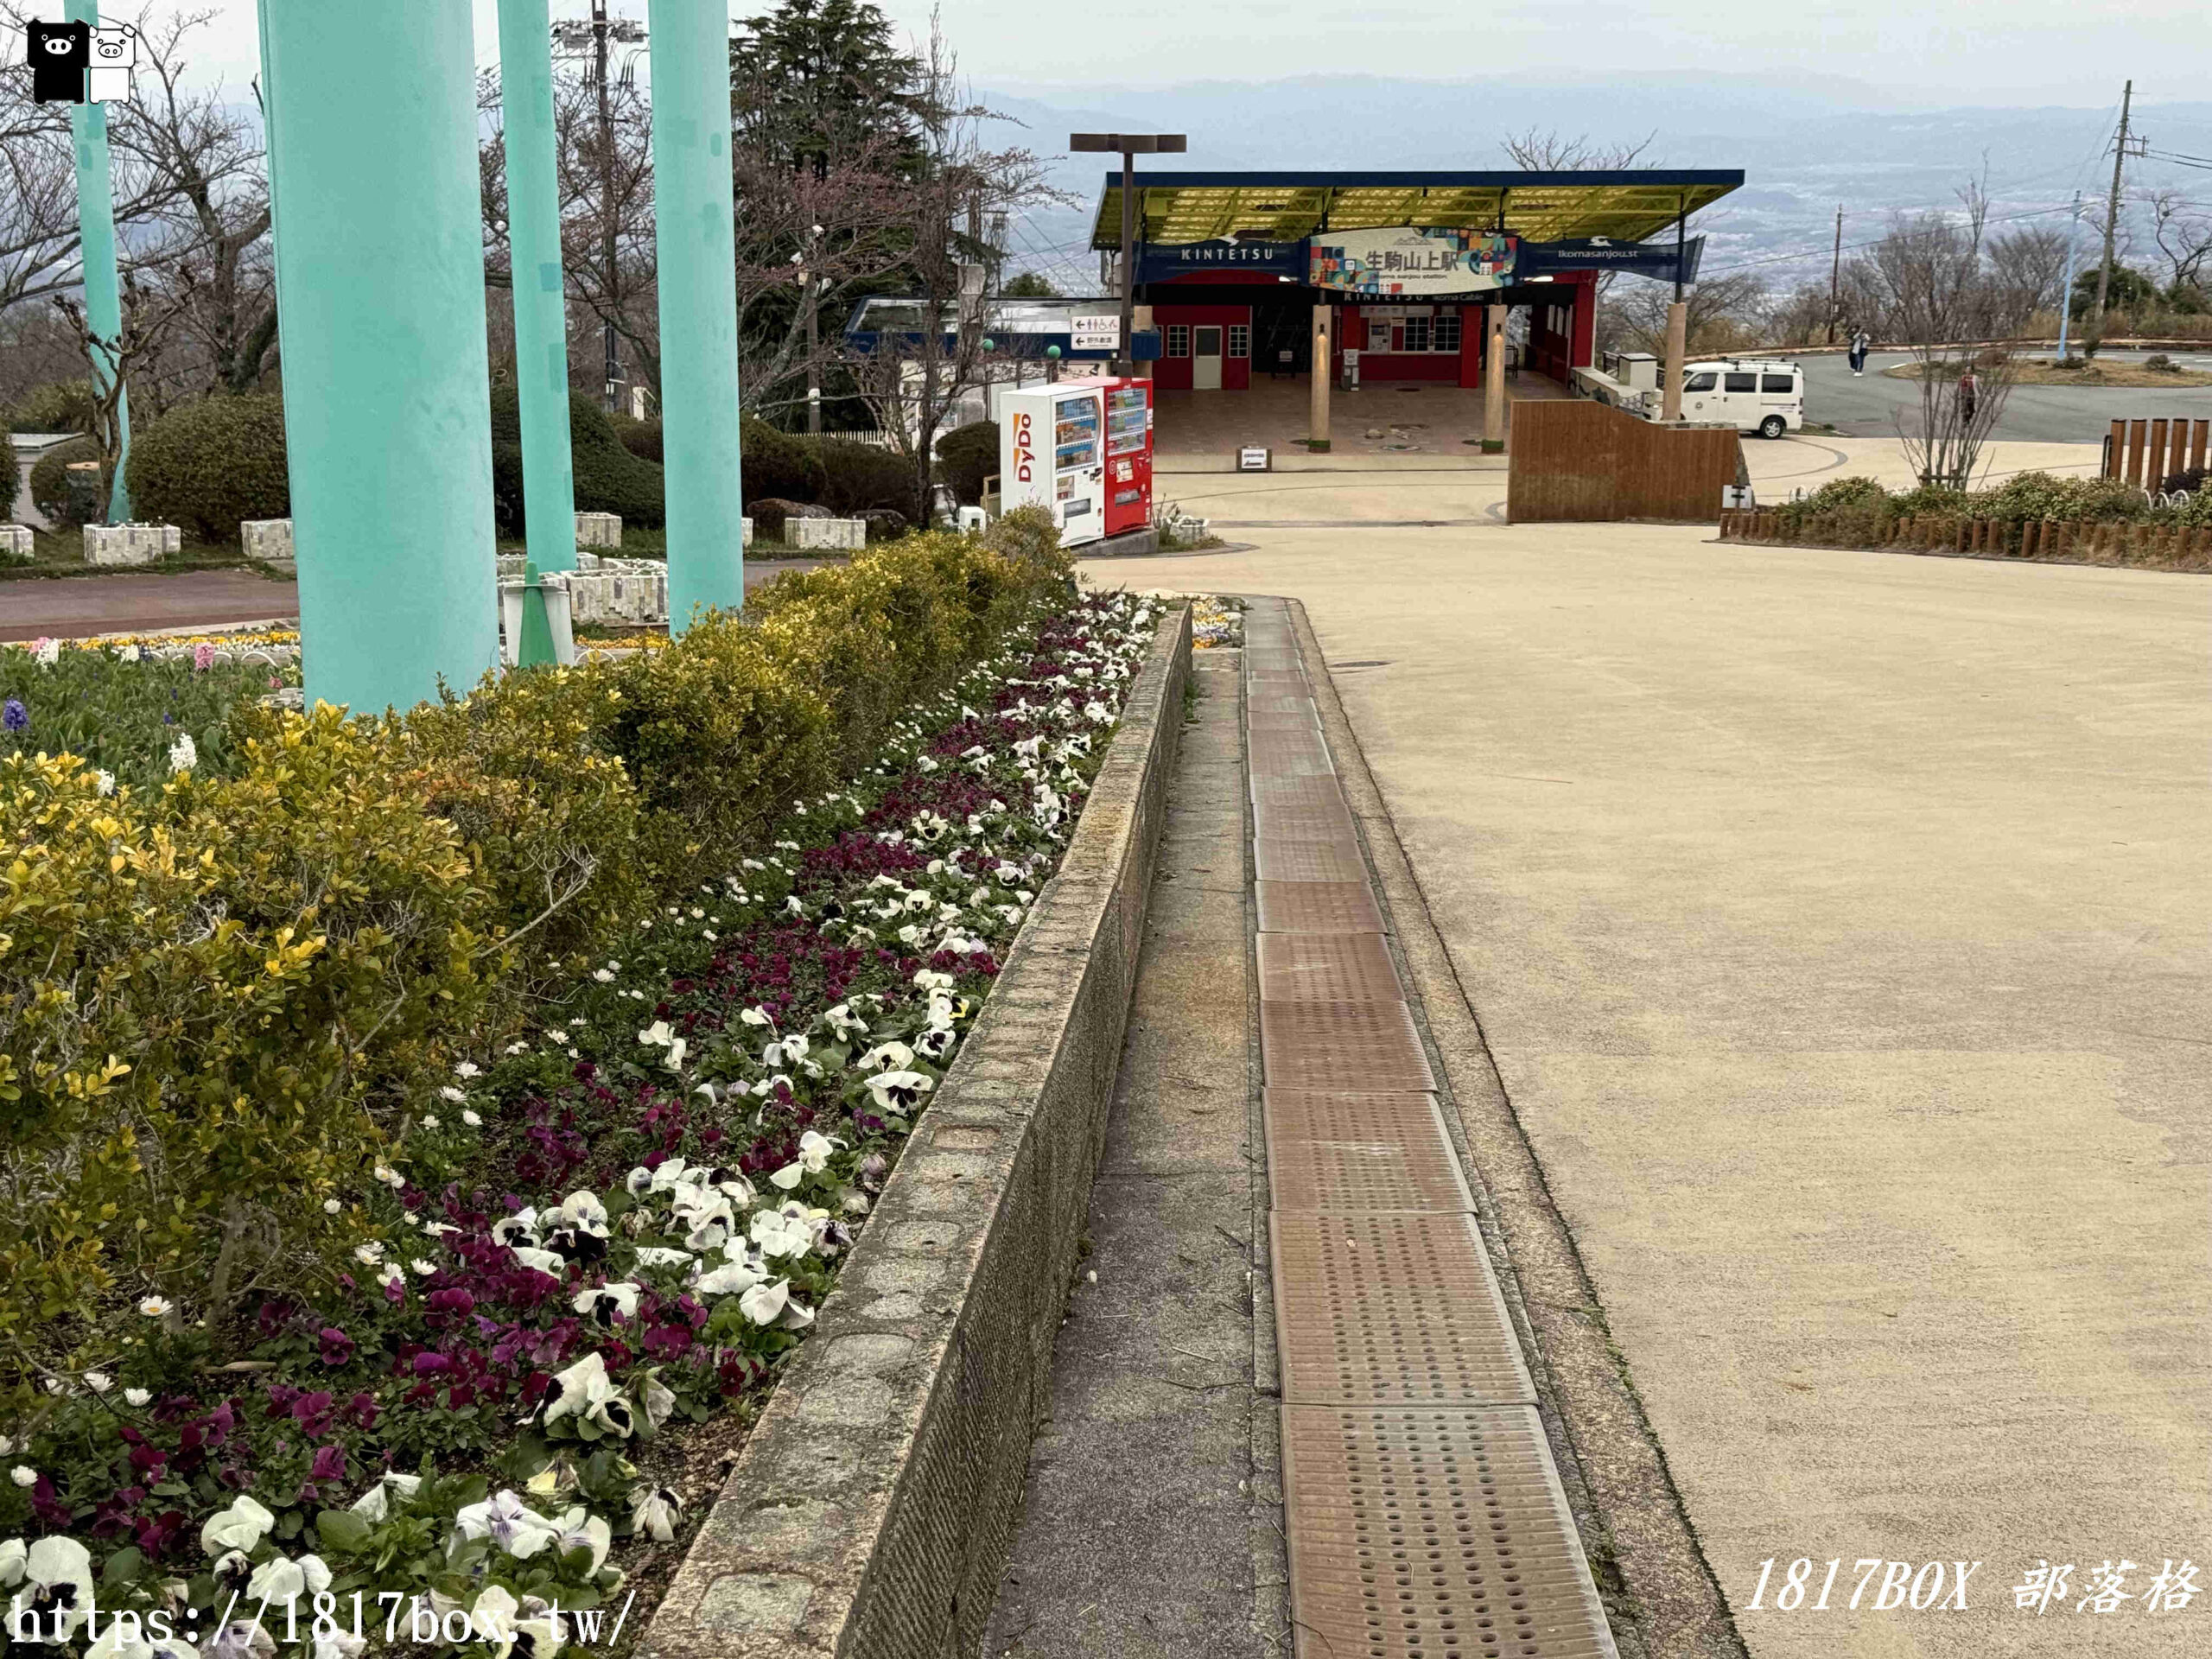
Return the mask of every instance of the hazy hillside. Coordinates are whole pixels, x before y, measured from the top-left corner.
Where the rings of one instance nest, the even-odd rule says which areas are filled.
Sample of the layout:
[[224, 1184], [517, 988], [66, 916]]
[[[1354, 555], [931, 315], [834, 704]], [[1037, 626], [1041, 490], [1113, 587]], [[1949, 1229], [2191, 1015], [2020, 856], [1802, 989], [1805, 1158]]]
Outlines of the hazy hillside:
[[[1837, 204], [1846, 207], [1846, 244], [1876, 237], [1892, 210], [1954, 205], [1959, 186], [1986, 166], [1998, 217], [2045, 212], [2036, 222], [2062, 226], [2074, 189], [2097, 197], [2109, 181], [2107, 142], [2116, 116], [2117, 86], [2109, 108], [1900, 108], [1868, 86], [1842, 79], [1653, 76], [1595, 85], [1540, 86], [1512, 82], [1445, 83], [1344, 76], [1259, 83], [1204, 82], [1160, 90], [1016, 86], [981, 91], [981, 99], [1017, 121], [1039, 154], [1056, 155], [1071, 130], [1184, 130], [1191, 150], [1162, 168], [1501, 168], [1503, 137], [1537, 125], [1609, 143], [1655, 135], [1645, 164], [1742, 168], [1746, 186], [1697, 222], [1711, 237], [1707, 271], [1750, 264], [1778, 283], [1826, 269]], [[1096, 283], [1096, 257], [1083, 252], [1105, 166], [1087, 156], [1059, 162], [1054, 177], [1084, 205], [1036, 212], [1015, 232], [1015, 261]], [[2212, 103], [2137, 105], [2137, 122], [2159, 148], [2212, 156]], [[2212, 205], [2212, 174], [2148, 161], [2131, 164], [2130, 181], [2183, 186]]]

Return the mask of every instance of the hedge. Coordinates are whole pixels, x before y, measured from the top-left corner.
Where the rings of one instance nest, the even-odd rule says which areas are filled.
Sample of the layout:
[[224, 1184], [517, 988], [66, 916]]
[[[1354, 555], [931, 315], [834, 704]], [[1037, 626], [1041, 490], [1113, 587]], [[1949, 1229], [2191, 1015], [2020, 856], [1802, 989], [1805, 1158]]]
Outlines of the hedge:
[[1001, 431], [996, 423], [986, 420], [958, 428], [939, 438], [936, 450], [944, 480], [954, 488], [959, 500], [965, 505], [981, 505], [985, 480], [999, 471]]
[[895, 453], [877, 446], [826, 436], [812, 442], [827, 474], [820, 501], [842, 518], [856, 516], [875, 508], [890, 508], [912, 515], [917, 506], [915, 469], [911, 462]]
[[[626, 528], [662, 528], [665, 518], [662, 468], [633, 454], [620, 441], [613, 421], [592, 394], [572, 391], [569, 401], [569, 426], [575, 511], [619, 513]], [[494, 388], [491, 399], [495, 516], [501, 531], [512, 537], [523, 534], [525, 516], [518, 393], [512, 387]]]
[[47, 450], [34, 466], [29, 475], [30, 500], [54, 525], [69, 527], [84, 522], [72, 510], [66, 468], [73, 462], [99, 460], [99, 449], [95, 441], [87, 435], [69, 439]]
[[575, 668], [512, 674], [403, 716], [349, 720], [325, 705], [304, 715], [242, 702], [232, 718], [231, 774], [184, 772], [161, 790], [100, 787], [92, 766], [73, 755], [0, 757], [0, 840], [13, 861], [0, 879], [0, 1408], [34, 1401], [42, 1368], [83, 1369], [131, 1329], [137, 1299], [167, 1294], [214, 1311], [191, 1340], [215, 1361], [251, 1337], [230, 1321], [246, 1294], [281, 1300], [341, 1273], [322, 1208], [365, 1180], [414, 1103], [436, 1092], [457, 1052], [505, 1039], [538, 995], [583, 975], [590, 946], [759, 852], [793, 804], [836, 788], [913, 702], [950, 685], [1048, 596], [1070, 593], [1070, 569], [1046, 518], [1013, 513], [982, 539], [930, 533], [769, 586], [738, 616], [709, 617], [664, 649]]
[[820, 454], [808, 439], [782, 431], [760, 420], [747, 416], [741, 424], [742, 492], [747, 505], [757, 499], [785, 499], [813, 504], [823, 500], [827, 475]]
[[287, 518], [290, 511], [283, 404], [276, 395], [216, 396], [177, 406], [133, 435], [125, 469], [134, 511], [143, 521], [178, 524], [188, 538], [208, 543], [236, 543], [243, 521]]
[[1982, 521], [2016, 524], [2048, 521], [2072, 524], [2141, 523], [2170, 528], [2212, 526], [2212, 493], [2197, 493], [2185, 505], [2160, 507], [2142, 490], [2121, 479], [2061, 478], [2041, 472], [2024, 472], [1993, 488], [1968, 493], [1931, 485], [1895, 493], [1869, 477], [1851, 476], [1831, 480], [1807, 496], [1771, 508], [1777, 522], [1792, 536], [1814, 519], [1836, 531], [1879, 541], [1901, 519]]

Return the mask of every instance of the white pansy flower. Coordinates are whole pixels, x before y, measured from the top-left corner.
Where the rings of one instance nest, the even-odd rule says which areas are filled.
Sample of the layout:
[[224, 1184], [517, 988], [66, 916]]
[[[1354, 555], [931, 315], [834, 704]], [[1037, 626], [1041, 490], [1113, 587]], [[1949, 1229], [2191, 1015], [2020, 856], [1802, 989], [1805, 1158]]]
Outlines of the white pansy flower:
[[17, 1465], [10, 1471], [10, 1477], [14, 1484], [20, 1488], [27, 1489], [35, 1485], [39, 1478], [37, 1471], [28, 1465]]
[[27, 1602], [30, 1607], [47, 1613], [48, 1631], [59, 1623], [63, 1638], [73, 1634], [92, 1611], [92, 1562], [89, 1551], [79, 1541], [63, 1536], [48, 1536], [29, 1544], [24, 1557], [23, 1576], [31, 1588], [27, 1598], [19, 1593], [15, 1605]]
[[595, 1350], [552, 1379], [548, 1388], [543, 1421], [548, 1426], [569, 1415], [582, 1415], [612, 1395], [613, 1389], [601, 1357]]
[[581, 1291], [570, 1304], [576, 1313], [594, 1320], [603, 1327], [611, 1326], [616, 1316], [626, 1319], [635, 1317], [642, 1287], [632, 1282], [618, 1281]]
[[88, 1370], [83, 1374], [83, 1381], [87, 1388], [95, 1395], [105, 1395], [113, 1387], [113, 1377], [107, 1373], [97, 1370]]
[[465, 1110], [461, 1113], [461, 1122], [469, 1128], [480, 1128], [483, 1121], [480, 1116], [473, 1110]]
[[633, 1531], [658, 1542], [672, 1542], [683, 1508], [681, 1497], [671, 1489], [640, 1486], [633, 1492], [632, 1522]]
[[210, 1518], [203, 1526], [200, 1540], [204, 1552], [213, 1558], [232, 1550], [251, 1552], [275, 1525], [275, 1515], [251, 1497], [242, 1494], [225, 1510]]
[[569, 1510], [556, 1522], [559, 1530], [555, 1541], [557, 1553], [564, 1556], [577, 1549], [588, 1550], [590, 1558], [586, 1574], [595, 1574], [602, 1566], [612, 1544], [611, 1526], [604, 1520], [593, 1516], [582, 1506]]
[[391, 1497], [395, 1494], [402, 1499], [411, 1498], [421, 1484], [422, 1476], [391, 1472], [385, 1475], [351, 1506], [351, 1510], [372, 1522], [381, 1522], [389, 1512]]
[[522, 1498], [512, 1491], [502, 1491], [483, 1502], [461, 1509], [454, 1519], [462, 1538], [471, 1541], [488, 1537], [499, 1548], [518, 1559], [528, 1559], [539, 1552], [557, 1535], [553, 1523], [529, 1509]]
[[675, 1033], [666, 1020], [657, 1020], [651, 1027], [639, 1032], [638, 1039], [640, 1044], [664, 1047], [676, 1040]]
[[149, 1404], [152, 1396], [149, 1390], [137, 1388], [125, 1388], [124, 1397], [128, 1404], [135, 1408], [142, 1408]]
[[276, 1604], [294, 1602], [327, 1592], [333, 1578], [328, 1567], [317, 1556], [310, 1554], [294, 1561], [277, 1555], [261, 1564], [247, 1584], [246, 1597]]
[[788, 1281], [779, 1281], [772, 1284], [760, 1283], [744, 1292], [740, 1298], [740, 1307], [746, 1317], [756, 1325], [768, 1325], [779, 1319], [789, 1300]]

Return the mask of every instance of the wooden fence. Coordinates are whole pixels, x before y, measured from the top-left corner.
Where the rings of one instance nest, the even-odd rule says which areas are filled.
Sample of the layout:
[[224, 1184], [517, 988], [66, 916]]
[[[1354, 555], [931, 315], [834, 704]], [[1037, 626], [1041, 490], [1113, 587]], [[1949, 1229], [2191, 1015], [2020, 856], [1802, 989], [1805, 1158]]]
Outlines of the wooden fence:
[[1738, 434], [1726, 429], [1663, 427], [1592, 399], [1517, 401], [1512, 408], [1507, 505], [1508, 522], [1656, 520], [1710, 523], [1726, 488], [1738, 481], [1740, 452]]
[[2208, 466], [2208, 442], [2212, 440], [2212, 419], [2113, 419], [2104, 446], [2102, 475], [2110, 478], [2123, 478], [2132, 484], [2156, 493], [2165, 477]]
[[1782, 513], [1769, 510], [1723, 512], [1719, 528], [1721, 540], [1854, 547], [1898, 547], [1983, 556], [2091, 562], [2204, 565], [2212, 563], [2212, 528], [2153, 525], [2138, 522], [2005, 521], [1927, 516], [1898, 518], [1874, 529], [1867, 513], [1803, 514], [1794, 531]]

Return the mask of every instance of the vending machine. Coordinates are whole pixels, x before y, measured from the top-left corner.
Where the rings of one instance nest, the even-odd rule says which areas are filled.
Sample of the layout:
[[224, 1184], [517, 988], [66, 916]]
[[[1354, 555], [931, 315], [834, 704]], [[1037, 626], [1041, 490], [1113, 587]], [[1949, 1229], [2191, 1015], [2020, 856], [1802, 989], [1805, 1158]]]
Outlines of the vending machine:
[[1079, 545], [1149, 522], [1152, 433], [1148, 383], [1140, 379], [1100, 377], [1012, 390], [1003, 393], [1001, 408], [1001, 499], [1002, 509], [1039, 505], [1052, 512], [1065, 546]]

